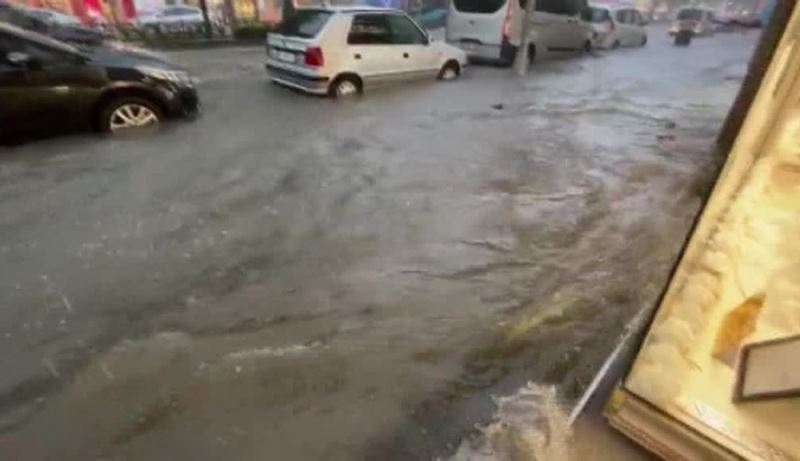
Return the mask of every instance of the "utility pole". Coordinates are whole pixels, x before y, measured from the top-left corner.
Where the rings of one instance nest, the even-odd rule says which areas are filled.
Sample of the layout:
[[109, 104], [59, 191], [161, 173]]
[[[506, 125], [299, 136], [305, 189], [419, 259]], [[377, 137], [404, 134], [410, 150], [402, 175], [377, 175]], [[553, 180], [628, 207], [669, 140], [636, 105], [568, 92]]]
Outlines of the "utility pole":
[[535, 9], [536, 0], [527, 0], [522, 20], [521, 27], [517, 28], [520, 30], [519, 40], [519, 44], [515, 58], [514, 69], [518, 76], [525, 76], [527, 72], [530, 63], [528, 54], [529, 48], [529, 41], [530, 27]]
[[295, 9], [293, 0], [283, 0], [282, 6], [281, 17], [281, 21], [285, 21], [288, 18], [294, 15]]
[[199, 5], [202, 12], [204, 25], [204, 31], [206, 39], [212, 39], [212, 29], [208, 13], [207, 6], [207, 0], [199, 0]]

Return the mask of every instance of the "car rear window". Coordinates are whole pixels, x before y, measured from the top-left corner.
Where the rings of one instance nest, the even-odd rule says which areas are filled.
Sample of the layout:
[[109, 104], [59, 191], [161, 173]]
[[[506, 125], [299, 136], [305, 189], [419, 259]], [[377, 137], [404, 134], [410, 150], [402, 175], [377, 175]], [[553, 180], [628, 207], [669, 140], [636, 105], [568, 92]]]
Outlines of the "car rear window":
[[701, 20], [702, 16], [702, 11], [695, 9], [685, 9], [678, 12], [677, 17], [678, 20]]
[[598, 23], [609, 21], [610, 19], [609, 11], [607, 9], [590, 7], [590, 8], [583, 10], [581, 14], [583, 20], [587, 22]]
[[496, 12], [505, 5], [506, 0], [453, 0], [453, 3], [456, 10], [469, 13], [480, 13], [487, 14]]
[[299, 37], [304, 38], [312, 38], [316, 36], [326, 24], [333, 12], [322, 10], [310, 10], [298, 10], [292, 15], [281, 22], [276, 31], [278, 33], [282, 35]]

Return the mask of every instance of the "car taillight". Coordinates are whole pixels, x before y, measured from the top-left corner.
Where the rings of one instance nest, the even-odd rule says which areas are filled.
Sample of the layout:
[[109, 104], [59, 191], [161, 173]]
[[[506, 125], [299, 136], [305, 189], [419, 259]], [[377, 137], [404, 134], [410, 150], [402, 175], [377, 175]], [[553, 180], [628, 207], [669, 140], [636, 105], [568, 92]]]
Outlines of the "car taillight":
[[324, 58], [322, 50], [320, 47], [310, 47], [306, 49], [305, 56], [305, 65], [312, 67], [320, 67], [324, 65]]

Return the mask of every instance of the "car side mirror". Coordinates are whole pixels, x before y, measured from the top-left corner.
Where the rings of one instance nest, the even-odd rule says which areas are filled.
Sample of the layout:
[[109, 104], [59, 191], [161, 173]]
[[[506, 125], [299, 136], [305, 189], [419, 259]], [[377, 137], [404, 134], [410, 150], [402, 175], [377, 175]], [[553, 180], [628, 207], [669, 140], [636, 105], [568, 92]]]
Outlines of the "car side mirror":
[[9, 52], [6, 56], [6, 60], [11, 64], [17, 67], [23, 68], [29, 70], [36, 70], [41, 68], [41, 63], [36, 59], [32, 56], [27, 53], [21, 52]]

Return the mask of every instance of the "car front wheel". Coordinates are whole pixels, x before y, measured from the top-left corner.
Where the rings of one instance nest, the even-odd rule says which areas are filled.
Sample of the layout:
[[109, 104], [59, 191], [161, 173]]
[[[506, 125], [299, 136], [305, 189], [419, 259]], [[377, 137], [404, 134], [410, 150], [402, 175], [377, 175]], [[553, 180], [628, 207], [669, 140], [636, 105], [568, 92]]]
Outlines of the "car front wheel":
[[449, 61], [444, 64], [439, 73], [438, 78], [439, 80], [448, 81], [457, 79], [460, 75], [460, 68], [459, 64], [454, 61]]
[[131, 97], [122, 97], [111, 100], [103, 109], [100, 115], [99, 127], [102, 131], [114, 133], [118, 133], [147, 128], [154, 128], [159, 126], [164, 117], [162, 112], [157, 105], [143, 98]]

